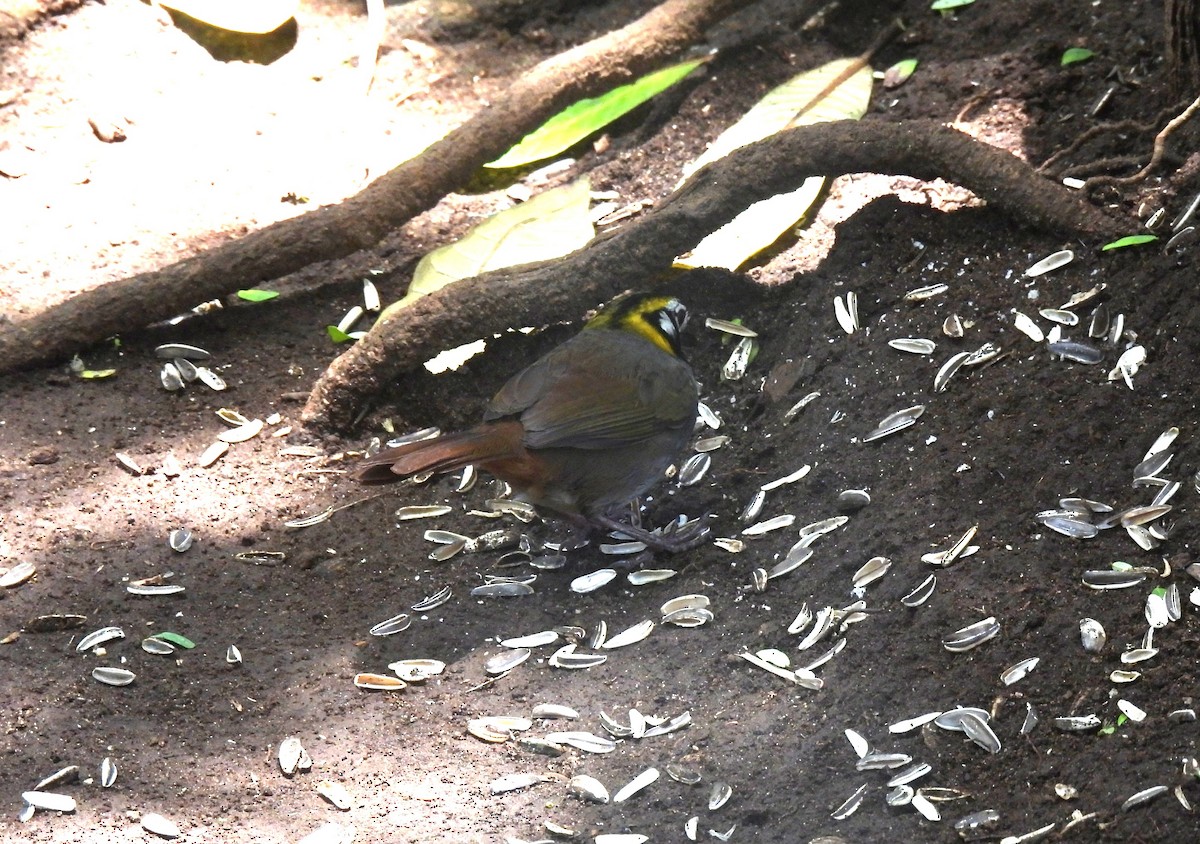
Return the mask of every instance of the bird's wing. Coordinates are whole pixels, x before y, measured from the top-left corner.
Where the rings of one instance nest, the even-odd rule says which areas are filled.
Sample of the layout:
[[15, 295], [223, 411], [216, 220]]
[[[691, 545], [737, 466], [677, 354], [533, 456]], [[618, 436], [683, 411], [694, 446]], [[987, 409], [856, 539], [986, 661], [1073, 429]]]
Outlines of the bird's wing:
[[531, 448], [567, 447], [589, 449], [616, 448], [645, 440], [665, 430], [692, 425], [696, 414], [697, 388], [689, 367], [682, 361], [666, 354], [637, 337], [586, 332], [557, 349], [510, 380], [490, 404], [486, 419], [518, 415], [525, 430], [525, 445]]

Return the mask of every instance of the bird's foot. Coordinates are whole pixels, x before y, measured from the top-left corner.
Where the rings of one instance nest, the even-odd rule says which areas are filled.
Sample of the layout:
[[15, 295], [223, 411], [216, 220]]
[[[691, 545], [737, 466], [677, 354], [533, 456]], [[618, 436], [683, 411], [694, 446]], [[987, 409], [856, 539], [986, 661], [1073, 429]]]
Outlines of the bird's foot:
[[706, 514], [698, 519], [688, 522], [681, 526], [674, 522], [659, 532], [650, 531], [620, 522], [606, 515], [592, 517], [593, 523], [599, 527], [615, 531], [634, 540], [641, 542], [654, 551], [674, 554], [692, 550], [705, 542], [711, 533], [709, 525], [711, 514]]

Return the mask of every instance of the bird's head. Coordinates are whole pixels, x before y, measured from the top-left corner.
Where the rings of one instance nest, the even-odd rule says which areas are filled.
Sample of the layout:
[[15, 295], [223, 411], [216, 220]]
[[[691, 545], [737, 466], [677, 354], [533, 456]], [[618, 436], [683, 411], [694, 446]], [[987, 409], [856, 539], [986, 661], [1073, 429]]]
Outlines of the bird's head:
[[634, 294], [614, 301], [586, 324], [585, 329], [604, 329], [628, 331], [644, 338], [676, 357], [682, 357], [681, 334], [688, 321], [688, 312], [686, 307], [675, 297], [650, 294]]

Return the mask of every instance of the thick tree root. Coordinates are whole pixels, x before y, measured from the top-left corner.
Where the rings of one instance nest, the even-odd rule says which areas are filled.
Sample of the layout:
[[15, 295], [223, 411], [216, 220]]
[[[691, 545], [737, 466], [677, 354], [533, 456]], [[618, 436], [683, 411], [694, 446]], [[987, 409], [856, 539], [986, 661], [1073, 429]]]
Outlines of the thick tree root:
[[0, 373], [66, 357], [73, 352], [118, 333], [184, 312], [196, 304], [270, 281], [316, 263], [343, 257], [371, 246], [466, 183], [474, 173], [573, 101], [595, 95], [658, 68], [687, 48], [701, 42], [707, 29], [743, 4], [737, 0], [667, 0], [636, 21], [539, 64], [511, 85], [505, 96], [411, 160], [396, 167], [350, 199], [273, 225], [172, 266], [98, 286], [20, 323], [0, 327]]
[[972, 190], [992, 206], [1027, 226], [1078, 235], [1109, 236], [1118, 233], [1119, 223], [1054, 182], [1044, 179], [1016, 157], [934, 122], [887, 123], [843, 121], [795, 128], [740, 150], [698, 172], [668, 200], [645, 217], [561, 260], [489, 273], [454, 284], [380, 320], [363, 340], [336, 359], [314, 388], [303, 413], [305, 425], [346, 430], [368, 398], [401, 373], [418, 367], [438, 352], [520, 325], [548, 324], [579, 312], [626, 289], [648, 287], [671, 268], [672, 261], [754, 202], [798, 187], [808, 176], [871, 172], [931, 179], [940, 177]]

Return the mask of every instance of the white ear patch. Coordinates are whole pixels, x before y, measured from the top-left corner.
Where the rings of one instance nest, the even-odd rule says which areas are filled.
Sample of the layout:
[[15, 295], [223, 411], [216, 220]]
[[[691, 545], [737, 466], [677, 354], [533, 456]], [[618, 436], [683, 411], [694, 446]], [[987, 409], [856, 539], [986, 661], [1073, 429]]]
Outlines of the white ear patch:
[[671, 338], [677, 338], [678, 334], [677, 327], [671, 315], [668, 311], [664, 310], [659, 312], [658, 316], [659, 326], [663, 334]]

